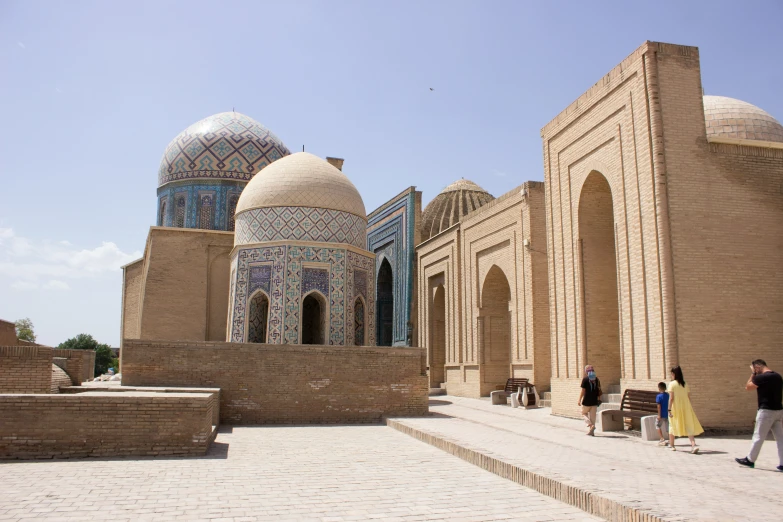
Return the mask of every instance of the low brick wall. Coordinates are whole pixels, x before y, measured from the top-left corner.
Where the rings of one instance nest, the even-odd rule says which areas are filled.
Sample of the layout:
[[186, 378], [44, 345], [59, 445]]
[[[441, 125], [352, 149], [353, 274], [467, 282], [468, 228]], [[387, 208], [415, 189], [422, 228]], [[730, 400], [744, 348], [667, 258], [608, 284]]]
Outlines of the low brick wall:
[[77, 386], [86, 381], [91, 381], [94, 377], [94, 372], [96, 352], [91, 350], [53, 349], [53, 356], [67, 359], [64, 369], [71, 378], [72, 383]]
[[52, 348], [37, 346], [0, 346], [0, 393], [50, 393], [52, 378]]
[[145, 456], [171, 455], [192, 456], [205, 454], [213, 437], [212, 422], [214, 399], [213, 394], [190, 394], [137, 392], [120, 394], [107, 392], [91, 392], [78, 394], [38, 395], [17, 394], [0, 395], [0, 459], [87, 457]]
[[213, 425], [218, 426], [220, 422], [220, 388], [214, 388], [176, 387], [145, 387], [113, 386], [105, 382], [101, 382], [83, 386], [69, 386], [58, 389], [60, 393], [82, 393], [95, 391], [106, 392], [144, 392], [167, 393], [207, 393], [213, 395], [213, 412], [212, 421]]
[[269, 424], [348, 423], [377, 422], [387, 416], [419, 416], [428, 413], [428, 391], [427, 378], [421, 371], [422, 350], [417, 348], [254, 344], [242, 343], [154, 341], [125, 339], [123, 345], [122, 386], [216, 387], [221, 389], [220, 419], [222, 423], [242, 425]]

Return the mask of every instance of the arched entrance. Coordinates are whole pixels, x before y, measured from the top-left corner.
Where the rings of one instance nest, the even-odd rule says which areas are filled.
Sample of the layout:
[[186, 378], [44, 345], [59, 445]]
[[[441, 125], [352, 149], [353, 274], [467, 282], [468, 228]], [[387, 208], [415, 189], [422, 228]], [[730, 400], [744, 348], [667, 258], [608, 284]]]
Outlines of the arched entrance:
[[383, 259], [378, 273], [377, 282], [377, 312], [376, 316], [377, 328], [377, 346], [391, 346], [393, 339], [393, 313], [394, 309], [393, 282], [393, 276], [391, 267], [387, 259]]
[[430, 334], [430, 359], [429, 363], [430, 371], [430, 387], [439, 387], [442, 383], [446, 382], [445, 370], [446, 358], [446, 338], [445, 293], [444, 287], [442, 284], [435, 287], [433, 296], [431, 317]]
[[581, 190], [579, 206], [579, 224], [580, 252], [583, 294], [583, 320], [584, 349], [582, 365], [587, 364], [594, 365], [605, 386], [611, 384], [619, 384], [621, 376], [621, 353], [619, 333], [618, 293], [613, 205], [611, 189], [606, 177], [594, 170], [588, 176]]
[[479, 313], [482, 341], [481, 345], [483, 369], [483, 378], [482, 395], [485, 395], [497, 385], [504, 385], [510, 374], [511, 350], [510, 314], [509, 310], [510, 294], [510, 286], [504, 273], [498, 266], [493, 265], [488, 272], [484, 281], [481, 294], [481, 307]]
[[357, 346], [362, 346], [366, 343], [365, 339], [366, 323], [364, 303], [361, 298], [357, 298], [354, 304], [354, 344]]
[[250, 301], [248, 313], [248, 333], [247, 338], [249, 343], [267, 343], [267, 331], [269, 308], [269, 299], [263, 292], [259, 291], [253, 295]]
[[306, 295], [302, 302], [302, 311], [301, 334], [302, 344], [325, 344], [325, 317], [326, 307], [324, 298], [318, 293], [314, 292]]

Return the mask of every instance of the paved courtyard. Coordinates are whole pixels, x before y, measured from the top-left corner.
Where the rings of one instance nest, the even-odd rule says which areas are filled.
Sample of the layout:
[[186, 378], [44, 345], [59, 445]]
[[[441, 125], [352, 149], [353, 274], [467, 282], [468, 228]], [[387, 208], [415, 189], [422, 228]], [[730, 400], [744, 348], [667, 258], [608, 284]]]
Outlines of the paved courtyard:
[[386, 426], [341, 426], [333, 427], [234, 427], [220, 433], [207, 458], [185, 459], [84, 459], [68, 461], [21, 461], [0, 463], [0, 520], [44, 519], [51, 520], [194, 520], [205, 519], [230, 520], [429, 520], [598, 520], [580, 510], [499, 477]]
[[765, 442], [755, 469], [742, 468], [734, 462], [734, 457], [746, 456], [751, 436], [715, 437], [697, 437], [702, 454], [690, 455], [688, 439], [677, 439], [678, 453], [657, 446], [657, 442], [644, 442], [640, 438], [620, 433], [597, 433], [595, 438], [586, 436], [583, 421], [551, 416], [549, 408], [526, 410], [491, 404], [488, 400], [443, 396], [430, 401], [431, 418], [395, 419], [398, 423], [499, 460], [641, 512], [668, 520], [783, 520], [783, 474], [774, 468], [778, 465], [775, 441]]

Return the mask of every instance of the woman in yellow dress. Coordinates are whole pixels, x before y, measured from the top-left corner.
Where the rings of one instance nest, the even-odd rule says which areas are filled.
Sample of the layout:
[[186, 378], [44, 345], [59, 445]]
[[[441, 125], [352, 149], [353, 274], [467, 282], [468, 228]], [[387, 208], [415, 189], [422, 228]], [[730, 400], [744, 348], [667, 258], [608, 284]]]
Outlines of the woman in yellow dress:
[[703, 433], [704, 431], [693, 410], [690, 399], [690, 388], [685, 382], [681, 368], [678, 366], [671, 370], [672, 381], [669, 384], [667, 390], [669, 394], [669, 427], [670, 449], [676, 451], [674, 443], [676, 437], [688, 436], [691, 444], [691, 453], [695, 454], [700, 451], [695, 442], [695, 436]]

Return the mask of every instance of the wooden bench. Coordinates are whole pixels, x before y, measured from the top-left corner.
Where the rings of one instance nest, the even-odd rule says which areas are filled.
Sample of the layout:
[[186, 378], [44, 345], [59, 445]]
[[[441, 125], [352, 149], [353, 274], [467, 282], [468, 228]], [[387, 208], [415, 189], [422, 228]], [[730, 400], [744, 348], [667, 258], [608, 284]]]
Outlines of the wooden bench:
[[654, 391], [625, 389], [623, 396], [620, 410], [604, 410], [600, 412], [602, 431], [622, 431], [624, 428], [624, 418], [637, 419], [641, 419], [648, 416], [657, 416], [657, 407], [656, 398], [659, 392]]
[[[534, 386], [525, 378], [509, 378], [507, 381], [503, 390], [497, 390], [490, 393], [492, 404], [507, 404], [507, 398], [516, 394], [521, 389], [523, 394], [521, 403], [513, 406], [523, 405], [526, 408], [538, 406], [538, 396]], [[515, 402], [512, 398], [512, 404]]]

